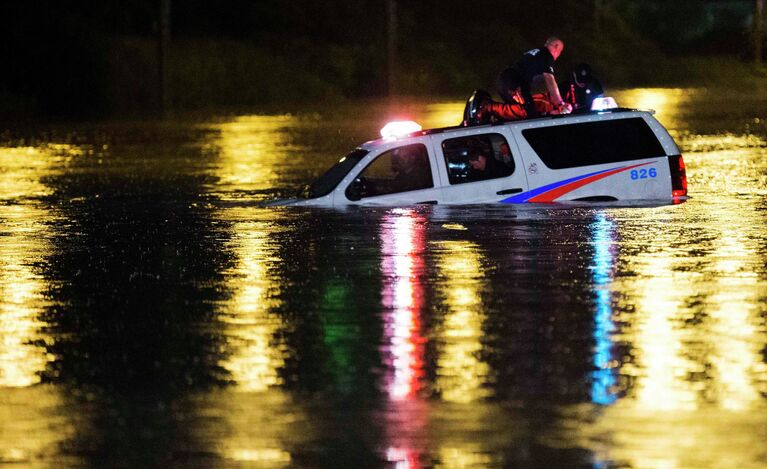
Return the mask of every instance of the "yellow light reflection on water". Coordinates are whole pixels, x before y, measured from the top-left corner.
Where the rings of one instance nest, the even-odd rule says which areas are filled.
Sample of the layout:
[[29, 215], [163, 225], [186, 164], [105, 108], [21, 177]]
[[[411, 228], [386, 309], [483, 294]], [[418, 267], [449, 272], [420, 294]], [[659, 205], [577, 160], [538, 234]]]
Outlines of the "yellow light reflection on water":
[[[259, 208], [232, 208], [220, 210], [217, 217], [231, 224], [228, 247], [234, 258], [234, 267], [226, 273], [226, 287], [232, 296], [220, 308], [219, 319], [224, 328], [221, 333], [225, 341], [221, 365], [234, 383], [232, 392], [237, 401], [246, 400], [252, 403], [225, 418], [226, 434], [217, 444], [223, 458], [243, 464], [273, 467], [282, 467], [291, 463], [291, 453], [282, 447], [279, 435], [285, 431], [284, 425], [274, 426], [269, 415], [272, 408], [268, 400], [280, 395], [279, 387], [283, 382], [280, 372], [284, 368], [287, 353], [281, 334], [285, 329], [284, 320], [274, 311], [280, 304], [281, 283], [270, 269], [275, 262], [276, 248], [269, 236], [275, 231], [270, 222], [259, 219]], [[284, 116], [245, 116], [214, 126], [217, 133], [206, 145], [217, 155], [212, 173], [219, 179], [212, 191], [222, 200], [251, 197], [253, 192], [271, 189], [277, 185], [279, 167], [285, 164], [288, 154], [298, 152], [291, 144], [287, 132], [294, 117]]]
[[483, 325], [486, 319], [480, 293], [485, 284], [482, 262], [479, 246], [469, 241], [445, 241], [437, 243], [437, 266], [444, 279], [438, 286], [447, 308], [443, 322], [437, 330], [438, 349], [436, 386], [444, 400], [453, 402], [466, 403], [480, 399], [488, 395], [488, 390], [483, 387], [489, 373], [489, 365], [479, 359], [482, 349]]
[[736, 166], [747, 162], [747, 158], [741, 158], [737, 160], [732, 159], [725, 156], [731, 151], [743, 148], [759, 148], [765, 146], [765, 141], [762, 137], [750, 134], [744, 135], [736, 135], [731, 133], [727, 133], [714, 135], [705, 135], [685, 133], [674, 135], [678, 145], [683, 148], [685, 152], [707, 152], [709, 157], [719, 157], [710, 152], [717, 150], [724, 150], [717, 154], [723, 156], [730, 161], [722, 162], [731, 164], [736, 162]]
[[28, 147], [0, 148], [0, 423], [0, 463], [34, 466], [55, 460], [62, 465], [71, 465], [73, 458], [57, 454], [63, 441], [71, 437], [76, 427], [72, 421], [76, 416], [61, 411], [65, 405], [58, 389], [49, 385], [40, 385], [41, 374], [54, 358], [45, 349], [54, 340], [44, 330], [47, 325], [41, 317], [47, 302], [45, 297], [46, 281], [36, 266], [44, 261], [50, 249], [48, 223], [53, 217], [38, 199], [50, 195], [52, 190], [40, 181], [53, 175], [62, 162], [82, 154], [77, 148], [67, 145], [50, 145], [38, 148]]
[[0, 174], [0, 200], [7, 200], [19, 198], [41, 197], [50, 194], [51, 190], [40, 182], [41, 177], [46, 176], [49, 171], [49, 167], [54, 156], [34, 147], [19, 147], [15, 148], [0, 148], [0, 166], [3, 170]]
[[634, 320], [635, 328], [633, 332], [632, 342], [639, 367], [636, 386], [633, 392], [639, 407], [655, 410], [691, 410], [697, 407], [696, 392], [687, 377], [697, 368], [686, 356], [684, 342], [685, 338], [679, 320], [679, 313], [682, 305], [677, 291], [674, 287], [671, 259], [666, 255], [650, 255], [637, 267], [643, 280], [638, 286], [637, 310]]
[[[612, 339], [630, 355], [623, 357], [619, 370], [628, 383], [625, 396], [612, 405], [604, 408], [593, 422], [580, 420], [573, 426], [586, 441], [579, 444], [593, 450], [598, 461], [613, 461], [628, 467], [761, 467], [767, 430], [764, 395], [767, 388], [767, 371], [763, 355], [767, 340], [767, 326], [761, 301], [767, 293], [767, 283], [760, 274], [764, 266], [761, 237], [765, 224], [763, 215], [752, 206], [728, 204], [724, 197], [718, 205], [690, 206], [685, 216], [690, 220], [701, 219], [695, 233], [676, 230], [671, 222], [650, 234], [642, 225], [645, 215], [656, 224], [660, 210], [639, 213], [641, 219], [623, 223], [631, 228], [620, 231], [622, 255], [618, 264], [633, 275], [616, 278], [616, 290], [622, 297], [619, 316], [620, 330]], [[687, 235], [697, 240], [694, 249], [678, 241]]]
[[213, 172], [218, 178], [216, 193], [224, 199], [237, 197], [233, 194], [272, 189], [277, 186], [278, 176], [276, 169], [293, 160], [298, 160], [296, 154], [301, 149], [292, 144], [287, 131], [295, 122], [296, 117], [288, 115], [271, 116], [267, 115], [239, 116], [232, 121], [219, 124], [213, 127], [219, 133], [206, 145], [208, 149], [217, 153], [216, 167]]
[[668, 88], [634, 88], [620, 92], [620, 100], [619, 104], [626, 107], [649, 110], [653, 110], [660, 114], [665, 115], [674, 111], [676, 107], [685, 99], [685, 93], [688, 91], [684, 89]]
[[[636, 308], [633, 314], [623, 313], [623, 319], [629, 323], [620, 338], [630, 346], [634, 360], [623, 364], [621, 372], [636, 379], [629, 393], [634, 408], [651, 410], [689, 411], [712, 406], [726, 410], [741, 411], [764, 406], [762, 394], [767, 383], [767, 370], [761, 352], [767, 343], [767, 332], [760, 300], [767, 291], [767, 285], [757, 272], [762, 267], [754, 230], [763, 229], [763, 220], [753, 208], [745, 207], [733, 214], [733, 206], [724, 204], [719, 208], [708, 207], [707, 244], [700, 247], [706, 255], [693, 259], [682, 256], [672, 247], [679, 234], [669, 232], [653, 234], [653, 251], [630, 259], [631, 269], [637, 272], [637, 280], [621, 285], [629, 297], [635, 295]], [[692, 261], [697, 266], [693, 269], [688, 266]]]
[[266, 464], [288, 464], [291, 460], [291, 456], [288, 452], [275, 448], [263, 448], [259, 449], [237, 449], [230, 452], [228, 456], [231, 459], [242, 462]]
[[474, 467], [488, 467], [496, 463], [490, 455], [486, 453], [486, 449], [479, 443], [472, 444], [467, 443], [460, 446], [443, 446], [439, 448], [438, 455], [439, 462], [434, 467], [447, 469]]
[[62, 454], [61, 447], [79, 431], [83, 431], [87, 424], [83, 417], [69, 408], [59, 389], [51, 385], [38, 385], [25, 388], [5, 388], [0, 393], [0, 465], [18, 465], [15, 467], [75, 467], [83, 464], [74, 453]]
[[196, 441], [200, 441], [206, 452], [214, 447], [223, 463], [215, 464], [224, 467], [292, 467], [295, 463], [291, 448], [304, 448], [314, 442], [319, 432], [314, 426], [316, 422], [302, 407], [302, 399], [294, 399], [278, 388], [256, 393], [230, 388], [219, 388], [214, 390], [193, 396], [196, 414], [204, 417], [193, 420], [195, 425], [191, 432]]
[[723, 408], [733, 410], [745, 410], [753, 408], [761, 399], [758, 381], [760, 377], [764, 379], [767, 368], [761, 356], [761, 349], [767, 341], [766, 331], [759, 332], [757, 328], [760, 311], [760, 294], [758, 274], [754, 270], [753, 260], [758, 258], [753, 242], [749, 242], [745, 235], [748, 226], [740, 226], [737, 219], [720, 224], [721, 233], [712, 256], [714, 260], [712, 268], [716, 281], [713, 293], [709, 298], [711, 305], [708, 332], [711, 336], [711, 362], [714, 373], [712, 395]]
[[[248, 213], [240, 213], [235, 210], [224, 210], [219, 214], [222, 219], [233, 221], [232, 231], [233, 235], [232, 246], [236, 259], [236, 266], [229, 277], [229, 287], [233, 292], [233, 298], [224, 306], [221, 319], [228, 327], [226, 331], [230, 355], [222, 364], [242, 390], [261, 391], [281, 383], [278, 371], [284, 364], [284, 356], [274, 336], [281, 327], [281, 319], [270, 312], [278, 304], [279, 282], [275, 281], [268, 272], [268, 263], [273, 254], [268, 235], [270, 228], [268, 224], [248, 221]], [[244, 193], [273, 187], [277, 179], [275, 167], [290, 149], [285, 132], [293, 118], [287, 115], [275, 116], [239, 116], [232, 121], [214, 126], [218, 133], [207, 145], [217, 151], [216, 166], [213, 172], [218, 178], [219, 196], [225, 200], [237, 192]]]
[[[44, 325], [39, 319], [42, 309], [44, 281], [33, 269], [33, 264], [42, 257], [47, 249], [44, 222], [50, 215], [38, 205], [34, 199], [50, 194], [50, 189], [39, 181], [50, 174], [51, 168], [59, 157], [47, 150], [30, 147], [0, 149], [0, 200], [0, 222], [0, 306], [0, 386], [24, 387], [38, 383], [42, 372], [50, 359], [43, 344], [47, 338], [40, 332]], [[72, 149], [68, 147], [55, 149], [65, 154]]]
[[617, 102], [622, 107], [633, 108], [645, 110], [654, 110], [658, 119], [668, 128], [678, 128], [680, 113], [680, 105], [685, 103], [694, 98], [694, 92], [687, 89], [669, 88], [634, 88], [620, 91], [616, 93]]
[[228, 356], [222, 363], [223, 368], [229, 372], [239, 389], [246, 391], [263, 391], [282, 382], [278, 372], [285, 364], [285, 352], [278, 340], [278, 333], [283, 327], [281, 318], [272, 313], [272, 309], [279, 305], [278, 295], [280, 291], [279, 284], [269, 273], [267, 263], [273, 256], [272, 247], [268, 238], [269, 226], [264, 223], [241, 221], [234, 225], [235, 238], [233, 245], [237, 258], [237, 263], [230, 276], [229, 288], [233, 291], [232, 299], [224, 306], [220, 319], [226, 326], [224, 333], [227, 339]]
[[[45, 348], [37, 342], [43, 338], [40, 331], [45, 325], [37, 318], [41, 311], [38, 305], [43, 284], [39, 277], [32, 272], [31, 266], [19, 258], [19, 243], [9, 246], [0, 240], [0, 309], [0, 386], [23, 387], [35, 384], [40, 381], [40, 375], [49, 361]], [[4, 210], [0, 210], [0, 218], [5, 218]]]

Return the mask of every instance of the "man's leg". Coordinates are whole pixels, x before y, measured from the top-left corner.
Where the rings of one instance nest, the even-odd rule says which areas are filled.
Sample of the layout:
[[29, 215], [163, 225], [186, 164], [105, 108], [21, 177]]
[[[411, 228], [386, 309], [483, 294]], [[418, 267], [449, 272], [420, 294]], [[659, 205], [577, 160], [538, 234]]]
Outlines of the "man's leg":
[[491, 102], [484, 105], [482, 109], [483, 112], [488, 112], [504, 120], [516, 120], [525, 119], [527, 114], [525, 108], [516, 102], [506, 103]]

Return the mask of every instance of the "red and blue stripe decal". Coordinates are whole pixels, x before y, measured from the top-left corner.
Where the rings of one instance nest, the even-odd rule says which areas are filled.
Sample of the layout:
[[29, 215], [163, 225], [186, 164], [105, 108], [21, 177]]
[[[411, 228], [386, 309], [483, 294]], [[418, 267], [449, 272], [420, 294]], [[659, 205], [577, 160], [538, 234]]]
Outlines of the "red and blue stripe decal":
[[655, 163], [651, 162], [603, 170], [582, 175], [543, 186], [537, 188], [500, 201], [502, 203], [541, 203], [552, 202], [566, 194], [588, 184], [615, 174], [633, 169], [642, 166]]

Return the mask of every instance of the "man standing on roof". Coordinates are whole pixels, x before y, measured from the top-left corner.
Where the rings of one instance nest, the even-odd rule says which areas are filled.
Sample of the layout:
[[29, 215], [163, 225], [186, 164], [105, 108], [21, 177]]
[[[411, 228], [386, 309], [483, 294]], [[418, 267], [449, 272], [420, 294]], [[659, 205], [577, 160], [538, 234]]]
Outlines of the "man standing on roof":
[[528, 117], [535, 117], [539, 115], [534, 104], [531, 89], [542, 81], [548, 91], [551, 104], [560, 114], [572, 112], [571, 106], [562, 99], [554, 75], [553, 64], [563, 51], [564, 47], [563, 41], [556, 37], [551, 37], [546, 40], [543, 48], [538, 48], [526, 51], [520, 59], [501, 73], [497, 80], [498, 90], [505, 103], [513, 105], [522, 101]]

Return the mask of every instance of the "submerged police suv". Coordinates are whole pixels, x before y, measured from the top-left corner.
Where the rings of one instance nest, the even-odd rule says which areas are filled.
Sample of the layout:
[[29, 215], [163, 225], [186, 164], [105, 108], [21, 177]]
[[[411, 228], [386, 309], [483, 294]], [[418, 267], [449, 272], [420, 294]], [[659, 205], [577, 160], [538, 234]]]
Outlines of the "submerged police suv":
[[411, 121], [390, 123], [382, 131], [382, 138], [363, 144], [344, 157], [308, 188], [305, 199], [285, 201], [288, 205], [317, 205], [332, 206], [356, 204], [394, 206], [416, 204], [541, 203], [579, 201], [599, 202], [612, 201], [679, 201], [687, 199], [687, 185], [684, 161], [677, 146], [667, 131], [653, 116], [651, 111], [613, 108], [599, 111], [468, 127], [464, 126], [425, 130]]

